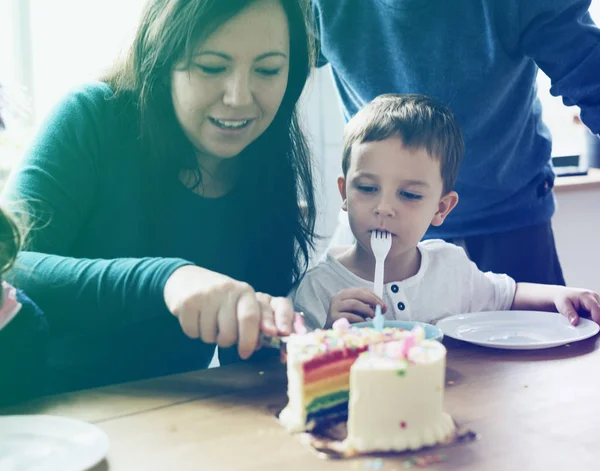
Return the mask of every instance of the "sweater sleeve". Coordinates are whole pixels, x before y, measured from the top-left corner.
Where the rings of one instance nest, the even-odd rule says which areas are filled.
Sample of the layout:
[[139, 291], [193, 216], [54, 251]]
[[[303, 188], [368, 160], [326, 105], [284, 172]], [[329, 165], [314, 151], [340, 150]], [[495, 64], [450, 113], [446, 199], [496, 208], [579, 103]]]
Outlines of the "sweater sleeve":
[[106, 112], [107, 94], [112, 93], [106, 85], [96, 85], [71, 94], [55, 109], [39, 131], [23, 161], [3, 193], [3, 200], [11, 206], [25, 212], [30, 226], [26, 248], [20, 255], [9, 279], [31, 297], [45, 313], [52, 329], [56, 325], [64, 325], [77, 330], [117, 328], [149, 318], [168, 314], [163, 298], [164, 283], [174, 270], [191, 262], [174, 258], [139, 258], [85, 259], [73, 257], [72, 247], [98, 202], [97, 193], [103, 161], [111, 152], [117, 119]]
[[457, 293], [461, 293], [461, 304], [460, 313], [489, 311], [510, 310], [516, 289], [516, 282], [507, 275], [481, 271], [474, 262], [470, 260], [462, 247], [445, 244], [446, 257], [445, 262], [451, 270], [450, 276], [457, 284], [455, 289]]
[[163, 293], [164, 286], [168, 278], [176, 269], [190, 263], [184, 260], [155, 258], [80, 259], [24, 250], [18, 257], [16, 267], [10, 275], [11, 281], [27, 292], [36, 302], [45, 313], [52, 328], [64, 326], [81, 331], [92, 329], [112, 330], [131, 324], [142, 322], [146, 319], [169, 314], [164, 302]]
[[553, 96], [563, 96], [563, 101], [567, 106], [576, 105], [581, 108], [581, 118], [594, 134], [600, 133], [600, 40], [600, 29], [595, 25], [588, 12], [591, 0], [532, 0], [528, 1], [514, 0], [519, 11], [518, 18], [520, 25], [520, 47], [524, 54], [533, 58], [540, 68], [550, 77], [552, 84], [550, 91]]

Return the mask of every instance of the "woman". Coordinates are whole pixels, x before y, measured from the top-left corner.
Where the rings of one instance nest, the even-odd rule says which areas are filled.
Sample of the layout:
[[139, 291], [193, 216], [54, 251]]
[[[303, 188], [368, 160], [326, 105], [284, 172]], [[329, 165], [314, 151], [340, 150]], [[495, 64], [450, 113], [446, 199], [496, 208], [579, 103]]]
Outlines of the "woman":
[[[303, 0], [151, 0], [146, 8], [126, 60], [101, 82], [85, 86], [67, 96], [42, 128], [4, 195], [11, 203], [26, 202], [28, 216], [33, 222], [29, 246], [20, 254], [11, 278], [39, 304], [48, 319], [51, 335], [48, 357], [53, 392], [207, 367], [212, 357], [215, 344], [225, 348], [236, 344], [240, 357], [248, 358], [257, 347], [260, 332], [285, 335], [291, 331], [293, 308], [284, 297], [305, 269], [312, 242], [315, 215], [311, 171], [307, 148], [296, 119], [296, 106], [310, 70], [312, 56]], [[299, 200], [304, 200], [309, 210], [301, 211]]]

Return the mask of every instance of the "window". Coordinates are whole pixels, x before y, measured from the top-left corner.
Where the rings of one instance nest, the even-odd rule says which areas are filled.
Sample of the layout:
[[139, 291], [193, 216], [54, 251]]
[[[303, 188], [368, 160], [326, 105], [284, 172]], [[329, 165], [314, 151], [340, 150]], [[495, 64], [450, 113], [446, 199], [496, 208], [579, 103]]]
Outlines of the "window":
[[0, 80], [15, 106], [11, 106], [13, 113], [7, 117], [7, 130], [0, 135], [0, 186], [9, 169], [20, 154], [30, 135], [60, 98], [73, 86], [97, 78], [110, 66], [118, 55], [127, 45], [145, 0], [0, 0]]

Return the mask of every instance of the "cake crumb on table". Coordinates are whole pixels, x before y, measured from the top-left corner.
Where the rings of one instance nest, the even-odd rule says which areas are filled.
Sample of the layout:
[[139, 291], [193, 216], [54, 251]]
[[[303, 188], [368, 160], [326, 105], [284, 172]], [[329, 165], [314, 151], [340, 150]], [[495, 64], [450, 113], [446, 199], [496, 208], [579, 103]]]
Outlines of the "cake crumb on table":
[[370, 460], [366, 460], [365, 462], [365, 466], [370, 469], [379, 470], [383, 469], [383, 460], [379, 458], [378, 459]]
[[443, 462], [448, 460], [447, 455], [442, 454], [436, 455], [425, 455], [418, 457], [413, 457], [409, 460], [404, 461], [404, 468], [411, 468], [415, 467], [422, 468], [426, 468], [428, 465]]

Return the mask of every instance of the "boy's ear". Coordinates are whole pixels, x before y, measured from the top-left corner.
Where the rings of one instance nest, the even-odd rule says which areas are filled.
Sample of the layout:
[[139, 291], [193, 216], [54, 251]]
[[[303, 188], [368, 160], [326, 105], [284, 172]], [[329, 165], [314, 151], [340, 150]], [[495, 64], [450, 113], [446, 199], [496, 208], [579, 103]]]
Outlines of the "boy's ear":
[[440, 226], [443, 222], [446, 217], [454, 208], [457, 204], [459, 199], [458, 195], [455, 191], [451, 191], [442, 197], [439, 202], [438, 209], [433, 218], [430, 225], [436, 226]]
[[343, 176], [339, 176], [337, 180], [338, 186], [339, 191], [342, 199], [342, 205], [341, 209], [345, 211], [347, 211], [347, 207], [346, 186], [346, 181], [344, 177]]

